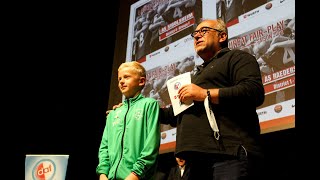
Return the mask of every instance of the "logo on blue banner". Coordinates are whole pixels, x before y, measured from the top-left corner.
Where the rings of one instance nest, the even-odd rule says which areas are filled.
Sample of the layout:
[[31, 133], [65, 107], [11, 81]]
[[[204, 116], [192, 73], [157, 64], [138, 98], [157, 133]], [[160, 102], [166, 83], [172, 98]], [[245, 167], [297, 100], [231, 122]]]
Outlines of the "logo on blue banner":
[[25, 166], [25, 180], [65, 180], [66, 173], [69, 155], [26, 155]]

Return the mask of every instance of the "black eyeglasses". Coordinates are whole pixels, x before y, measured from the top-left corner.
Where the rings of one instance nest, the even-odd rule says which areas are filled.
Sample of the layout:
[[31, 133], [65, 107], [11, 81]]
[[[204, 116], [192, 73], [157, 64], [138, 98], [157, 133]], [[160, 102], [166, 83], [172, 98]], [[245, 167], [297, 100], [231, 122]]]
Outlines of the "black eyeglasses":
[[195, 35], [199, 32], [201, 36], [204, 36], [206, 33], [207, 32], [210, 30], [214, 30], [220, 33], [221, 32], [223, 31], [214, 28], [203, 26], [205, 27], [201, 27], [200, 29], [193, 32], [191, 34], [192, 37], [197, 36]]

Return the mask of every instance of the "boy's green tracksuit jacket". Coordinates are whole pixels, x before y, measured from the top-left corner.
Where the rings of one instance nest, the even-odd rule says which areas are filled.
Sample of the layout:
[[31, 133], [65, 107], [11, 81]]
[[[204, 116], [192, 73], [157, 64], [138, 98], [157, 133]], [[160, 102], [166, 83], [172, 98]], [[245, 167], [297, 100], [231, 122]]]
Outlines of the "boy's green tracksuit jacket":
[[106, 124], [99, 149], [99, 163], [96, 169], [96, 174], [106, 174], [109, 180], [118, 179], [124, 179], [132, 172], [136, 173], [141, 179], [152, 179], [155, 172], [156, 165], [159, 152], [160, 140], [159, 104], [154, 98], [147, 98], [140, 94], [138, 96], [125, 100], [122, 106], [111, 111], [107, 116]]

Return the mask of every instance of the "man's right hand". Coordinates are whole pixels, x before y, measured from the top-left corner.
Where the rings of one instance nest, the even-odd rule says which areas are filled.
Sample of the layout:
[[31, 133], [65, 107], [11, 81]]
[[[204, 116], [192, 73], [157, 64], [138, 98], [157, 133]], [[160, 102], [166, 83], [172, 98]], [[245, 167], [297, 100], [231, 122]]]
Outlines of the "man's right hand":
[[[122, 106], [123, 104], [124, 103], [120, 103], [118, 104], [113, 106], [112, 110], [116, 109], [117, 108]], [[107, 116], [111, 110], [107, 110], [106, 113]]]

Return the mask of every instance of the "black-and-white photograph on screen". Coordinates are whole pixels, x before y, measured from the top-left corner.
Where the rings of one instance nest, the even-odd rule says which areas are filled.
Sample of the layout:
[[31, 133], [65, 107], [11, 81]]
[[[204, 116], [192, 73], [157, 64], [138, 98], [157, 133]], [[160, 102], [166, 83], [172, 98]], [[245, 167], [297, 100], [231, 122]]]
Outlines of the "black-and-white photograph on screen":
[[[200, 65], [203, 61], [196, 53], [193, 47], [193, 39], [190, 35], [201, 18], [215, 19], [220, 17], [227, 23], [229, 34], [229, 49], [243, 49], [254, 55], [259, 63], [264, 84], [266, 96], [265, 101], [257, 110], [260, 122], [261, 132], [265, 133], [295, 127], [295, 0], [258, 0], [254, 1], [240, 0], [141, 0], [131, 5], [126, 59], [128, 61], [139, 61], [147, 69], [147, 83], [142, 92], [144, 96], [156, 98], [162, 108], [171, 105], [166, 82], [174, 76], [188, 72], [193, 73], [197, 65]], [[162, 153], [174, 150], [176, 129], [168, 125], [161, 125], [161, 143], [160, 152]]]
[[[239, 23], [239, 16], [240, 16], [249, 12], [255, 9], [260, 6], [265, 4], [272, 0], [216, 0], [216, 4], [217, 18], [221, 18], [222, 19], [226, 22], [227, 27], [229, 27], [238, 23]], [[254, 12], [255, 11], [251, 12], [254, 13]]]
[[286, 129], [295, 127], [295, 0], [272, 0], [238, 17], [239, 22], [229, 27], [229, 49], [235, 48], [245, 50], [255, 56], [260, 66], [261, 74], [265, 90], [265, 100], [263, 104], [256, 109], [259, 116], [261, 132], [264, 133]]
[[195, 27], [195, 22], [202, 18], [202, 11], [203, 1], [199, 0], [142, 0], [132, 5], [131, 10], [127, 52], [127, 59], [138, 61], [143, 61], [147, 55], [172, 43], [190, 34]]

